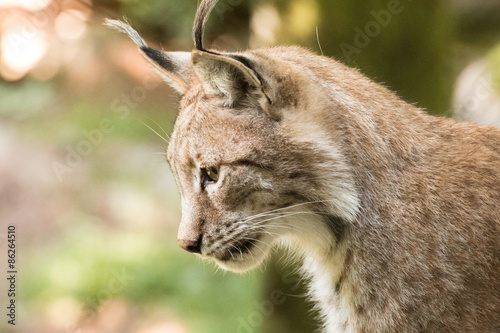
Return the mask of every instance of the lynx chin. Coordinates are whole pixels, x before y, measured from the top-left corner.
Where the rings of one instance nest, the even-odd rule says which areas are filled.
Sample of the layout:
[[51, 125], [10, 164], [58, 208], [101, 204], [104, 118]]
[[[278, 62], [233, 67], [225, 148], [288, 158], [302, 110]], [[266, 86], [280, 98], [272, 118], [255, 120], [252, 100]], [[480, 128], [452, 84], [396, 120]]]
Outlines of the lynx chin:
[[500, 332], [500, 129], [431, 116], [402, 100], [382, 86], [371, 81], [357, 71], [329, 58], [317, 55], [299, 47], [279, 47], [228, 53], [205, 49], [203, 43], [204, 27], [217, 0], [202, 0], [193, 27], [195, 49], [191, 52], [166, 52], [150, 48], [134, 29], [121, 21], [107, 20], [108, 24], [128, 34], [157, 72], [182, 95], [179, 114], [168, 148], [168, 159], [182, 197], [182, 218], [178, 233], [178, 243], [183, 249], [214, 261], [225, 269], [239, 273], [254, 268], [269, 256], [271, 247], [283, 243], [303, 261], [303, 272], [310, 281], [310, 292], [322, 316], [325, 332], [347, 333]]

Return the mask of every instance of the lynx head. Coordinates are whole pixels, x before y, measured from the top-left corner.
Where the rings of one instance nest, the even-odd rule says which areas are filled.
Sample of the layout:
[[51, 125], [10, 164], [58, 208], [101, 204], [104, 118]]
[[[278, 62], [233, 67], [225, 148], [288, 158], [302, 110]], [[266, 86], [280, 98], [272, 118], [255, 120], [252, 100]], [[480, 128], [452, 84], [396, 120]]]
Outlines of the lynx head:
[[108, 24], [125, 32], [138, 44], [141, 52], [159, 74], [182, 94], [179, 114], [168, 148], [168, 160], [181, 193], [182, 217], [178, 234], [179, 245], [186, 250], [214, 260], [223, 268], [234, 271], [245, 271], [259, 265], [268, 254], [273, 243], [279, 240], [289, 239], [312, 243], [333, 244], [340, 242], [349, 223], [353, 220], [358, 208], [358, 201], [351, 172], [346, 163], [340, 148], [325, 142], [336, 137], [326, 133], [320, 111], [326, 108], [329, 100], [317, 92], [317, 83], [301, 68], [293, 65], [294, 59], [319, 57], [299, 48], [279, 48], [238, 53], [224, 53], [207, 50], [203, 48], [203, 32], [206, 21], [217, 0], [201, 1], [196, 17], [193, 30], [195, 49], [191, 52], [167, 52], [150, 49], [136, 31], [123, 22], [108, 20]]

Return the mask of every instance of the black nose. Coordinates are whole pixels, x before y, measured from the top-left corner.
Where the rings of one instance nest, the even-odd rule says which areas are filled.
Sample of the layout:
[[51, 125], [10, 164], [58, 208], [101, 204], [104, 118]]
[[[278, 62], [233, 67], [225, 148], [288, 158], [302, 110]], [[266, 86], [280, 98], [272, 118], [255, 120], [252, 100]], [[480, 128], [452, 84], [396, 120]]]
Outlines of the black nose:
[[197, 254], [201, 254], [201, 236], [196, 240], [192, 240], [178, 239], [178, 243], [180, 247], [189, 252]]

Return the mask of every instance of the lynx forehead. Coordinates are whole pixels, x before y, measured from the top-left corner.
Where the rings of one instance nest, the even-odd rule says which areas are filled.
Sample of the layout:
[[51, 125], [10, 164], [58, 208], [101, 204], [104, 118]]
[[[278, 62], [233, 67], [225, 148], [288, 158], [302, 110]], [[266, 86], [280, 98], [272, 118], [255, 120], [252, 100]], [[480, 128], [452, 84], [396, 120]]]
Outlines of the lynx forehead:
[[179, 114], [168, 149], [168, 159], [181, 194], [182, 216], [178, 236], [179, 246], [232, 271], [245, 271], [257, 266], [268, 256], [273, 245], [283, 243], [303, 261], [303, 272], [310, 280], [310, 291], [320, 310], [326, 332], [500, 332], [500, 133], [500, 129], [433, 117], [397, 98], [393, 93], [340, 63], [297, 47], [281, 47], [236, 53], [223, 53], [204, 49], [202, 31], [217, 0], [203, 0], [198, 9], [193, 30], [195, 49], [191, 52], [170, 52], [154, 50], [126, 23], [108, 20], [109, 24], [129, 34], [154, 69], [182, 95]]

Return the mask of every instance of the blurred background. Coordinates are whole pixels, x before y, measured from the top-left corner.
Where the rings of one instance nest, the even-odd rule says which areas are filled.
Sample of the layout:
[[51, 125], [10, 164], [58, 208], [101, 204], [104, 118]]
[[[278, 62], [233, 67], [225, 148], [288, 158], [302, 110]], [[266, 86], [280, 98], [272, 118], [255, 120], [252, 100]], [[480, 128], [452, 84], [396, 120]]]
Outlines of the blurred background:
[[[8, 324], [3, 311], [0, 332], [162, 332], [177, 333], [200, 332], [312, 332], [316, 326], [311, 305], [307, 302], [301, 280], [279, 252], [265, 268], [243, 275], [227, 274], [176, 247], [176, 231], [180, 215], [179, 196], [163, 153], [177, 113], [178, 95], [155, 75], [129, 39], [101, 25], [104, 17], [127, 18], [151, 45], [166, 50], [188, 51], [192, 49], [190, 30], [197, 6], [197, 0], [0, 0], [0, 269], [7, 271], [7, 227], [15, 225], [17, 238], [17, 319], [15, 328]], [[353, 66], [374, 80], [391, 88], [407, 101], [427, 109], [429, 113], [500, 126], [500, 1], [496, 0], [221, 0], [211, 17], [205, 36], [210, 47], [231, 51], [283, 44], [298, 44]], [[7, 280], [0, 279], [1, 308], [7, 307]]]

